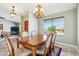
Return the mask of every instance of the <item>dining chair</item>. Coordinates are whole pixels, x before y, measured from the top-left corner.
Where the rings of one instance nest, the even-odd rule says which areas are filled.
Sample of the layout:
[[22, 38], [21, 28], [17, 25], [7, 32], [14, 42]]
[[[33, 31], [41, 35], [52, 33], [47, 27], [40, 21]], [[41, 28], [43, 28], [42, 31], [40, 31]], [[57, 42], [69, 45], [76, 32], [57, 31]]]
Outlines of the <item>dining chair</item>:
[[53, 35], [52, 42], [51, 48], [54, 49], [54, 46], [57, 34], [55, 31], [52, 35]]
[[37, 55], [48, 56], [49, 55], [49, 51], [51, 47], [52, 37], [51, 33], [50, 35], [48, 35], [46, 39], [45, 44], [40, 46], [40, 47], [37, 48], [36, 53]]
[[29, 35], [30, 34], [26, 31], [22, 31], [24, 32], [21, 32], [18, 39], [21, 40], [22, 39], [26, 39]]
[[57, 32], [53, 32], [52, 35], [53, 36], [52, 39], [51, 47], [50, 54], [52, 56], [59, 56], [61, 52], [62, 48], [57, 46], [55, 46], [56, 36], [57, 36]]
[[34, 30], [32, 31], [31, 32], [31, 38], [33, 35], [37, 35], [36, 31]]
[[62, 48], [57, 46], [54, 46], [54, 51], [52, 51], [52, 55], [50, 56], [60, 56], [61, 54]]
[[53, 33], [49, 31], [47, 31], [43, 33], [47, 36]]
[[29, 33], [27, 31], [23, 31], [21, 34], [22, 38], [23, 37], [29, 36]]
[[56, 38], [57, 32], [50, 33], [52, 34], [52, 41], [51, 46], [50, 55], [52, 55], [52, 52], [55, 53], [54, 48], [54, 46]]
[[20, 48], [19, 48], [15, 51], [12, 43], [7, 35], [7, 33], [3, 31], [4, 32], [1, 32], [4, 37], [8, 48], [8, 52], [9, 54], [7, 55], [12, 56], [16, 56], [14, 55], [19, 56], [24, 56], [31, 55], [32, 52], [28, 49], [22, 48], [24, 47]]

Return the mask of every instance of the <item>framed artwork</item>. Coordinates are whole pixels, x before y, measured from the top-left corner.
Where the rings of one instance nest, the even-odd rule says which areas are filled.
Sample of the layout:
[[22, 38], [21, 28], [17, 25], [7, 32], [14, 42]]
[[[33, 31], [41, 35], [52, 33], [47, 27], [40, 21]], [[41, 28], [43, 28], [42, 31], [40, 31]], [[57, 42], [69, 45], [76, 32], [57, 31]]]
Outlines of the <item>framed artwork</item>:
[[3, 30], [3, 24], [0, 24], [0, 30]]

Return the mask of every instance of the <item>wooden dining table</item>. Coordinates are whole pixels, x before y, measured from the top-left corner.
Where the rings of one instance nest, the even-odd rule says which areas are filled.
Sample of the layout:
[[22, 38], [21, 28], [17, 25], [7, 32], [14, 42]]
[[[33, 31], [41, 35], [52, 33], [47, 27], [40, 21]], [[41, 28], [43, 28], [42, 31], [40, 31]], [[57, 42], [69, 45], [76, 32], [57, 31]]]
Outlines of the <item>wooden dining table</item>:
[[41, 45], [45, 43], [45, 40], [42, 39], [44, 38], [40, 35], [32, 35], [34, 36], [21, 37], [20, 41], [18, 38], [17, 41], [17, 47], [18, 49], [20, 44], [21, 45], [26, 48], [28, 48], [32, 50], [32, 55], [35, 56], [36, 56], [36, 49]]

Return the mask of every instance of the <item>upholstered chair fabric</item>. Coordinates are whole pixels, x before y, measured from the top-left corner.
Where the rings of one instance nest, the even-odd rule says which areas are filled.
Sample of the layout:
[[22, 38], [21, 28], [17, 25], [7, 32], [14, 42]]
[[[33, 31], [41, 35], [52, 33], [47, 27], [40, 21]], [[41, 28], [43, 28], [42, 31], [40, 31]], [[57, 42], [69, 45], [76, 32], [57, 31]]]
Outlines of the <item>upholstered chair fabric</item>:
[[29, 34], [27, 31], [23, 31], [21, 35], [21, 37], [25, 37], [30, 35]]

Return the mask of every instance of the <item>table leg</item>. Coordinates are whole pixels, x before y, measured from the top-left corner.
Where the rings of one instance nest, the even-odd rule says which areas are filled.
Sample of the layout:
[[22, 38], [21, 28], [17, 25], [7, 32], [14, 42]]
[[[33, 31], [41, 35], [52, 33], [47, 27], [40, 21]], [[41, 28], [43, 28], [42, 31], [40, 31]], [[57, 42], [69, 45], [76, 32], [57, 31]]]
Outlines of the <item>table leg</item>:
[[32, 51], [32, 55], [35, 56], [36, 56], [36, 48], [34, 47]]
[[19, 43], [17, 39], [17, 48], [19, 48]]

